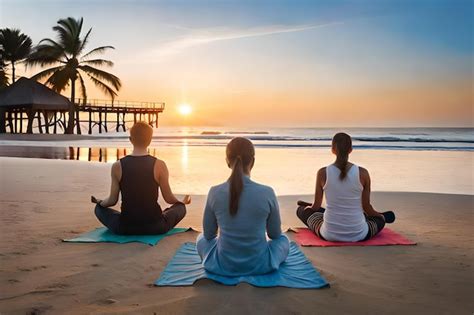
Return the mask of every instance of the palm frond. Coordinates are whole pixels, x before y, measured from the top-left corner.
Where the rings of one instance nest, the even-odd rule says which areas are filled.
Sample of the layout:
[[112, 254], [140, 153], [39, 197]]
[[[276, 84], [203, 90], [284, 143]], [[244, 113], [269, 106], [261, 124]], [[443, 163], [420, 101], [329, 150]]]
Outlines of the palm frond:
[[121, 82], [119, 78], [114, 75], [110, 73], [87, 65], [79, 65], [79, 67], [78, 68], [90, 75], [92, 75], [101, 80], [103, 80], [111, 84], [118, 91], [121, 87]]
[[58, 49], [60, 47], [47, 45], [38, 45], [28, 57], [27, 60], [27, 64], [32, 66], [37, 65], [43, 66], [48, 65], [53, 65], [59, 63], [65, 63], [65, 61], [61, 60], [61, 57], [64, 57], [64, 50]]
[[72, 37], [73, 39], [73, 35], [68, 28], [66, 28], [61, 25], [57, 25], [53, 27], [53, 32], [54, 30], [57, 34], [58, 41], [63, 48], [64, 51], [70, 53], [70, 51], [72, 51], [73, 42]]
[[87, 58], [92, 55], [99, 53], [103, 53], [104, 52], [108, 49], [116, 49], [112, 46], [100, 46], [102, 47], [98, 47], [94, 49], [93, 49], [84, 55], [82, 56], [81, 60], [83, 60]]
[[82, 53], [86, 45], [87, 45], [89, 36], [92, 30], [92, 28], [91, 27], [84, 37], [81, 42], [81, 46], [79, 48], [77, 54], [78, 52], [78, 55]]
[[[84, 44], [80, 37], [82, 30], [83, 22], [83, 18], [81, 17], [80, 19], [76, 20], [75, 28], [76, 38], [77, 38], [75, 44], [75, 52], [74, 56], [76, 57], [80, 55], [81, 51], [81, 48]], [[91, 29], [90, 31], [87, 33], [90, 33]]]
[[72, 75], [70, 69], [63, 67], [63, 68], [59, 70], [54, 72], [48, 79], [45, 83], [45, 84], [50, 86], [53, 90], [59, 93], [60, 92], [64, 90], [69, 86], [69, 82], [71, 78]]
[[85, 60], [80, 62], [83, 64], [85, 64], [95, 66], [106, 66], [111, 67], [115, 64], [111, 61], [102, 59], [93, 59], [91, 60]]
[[2, 53], [4, 60], [9, 61], [15, 62], [26, 58], [30, 52], [32, 47], [32, 41], [30, 37], [24, 34], [18, 29], [13, 29], [5, 28], [0, 30], [0, 44], [2, 47], [3, 53]]
[[81, 45], [80, 34], [82, 28], [83, 20], [82, 18], [78, 20], [71, 17], [64, 19], [60, 19], [57, 23], [58, 25], [54, 26], [53, 30], [57, 32], [61, 43], [67, 53], [73, 56], [77, 56], [79, 49]]
[[106, 84], [88, 73], [86, 73], [91, 81], [99, 88], [105, 93], [109, 95], [110, 96], [113, 101], [117, 95], [117, 93], [110, 87]]
[[57, 49], [58, 53], [62, 54], [67, 61], [69, 59], [67, 55], [64, 52], [64, 46], [63, 48], [60, 44], [53, 40], [48, 38], [44, 38], [46, 39], [42, 39], [39, 43], [38, 46], [49, 46], [53, 47]]
[[46, 77], [51, 75], [55, 72], [60, 70], [65, 66], [57, 66], [59, 67], [55, 67], [44, 70], [38, 73], [31, 77], [31, 79], [33, 79], [37, 81], [39, 81], [45, 78]]
[[[64, 48], [58, 43], [51, 39], [47, 38], [41, 40], [28, 57], [26, 61], [27, 66], [31, 65], [32, 66], [38, 65], [42, 66], [49, 65], [53, 65], [57, 63], [67, 63], [68, 57], [64, 52]], [[64, 60], [60, 59], [64, 57]]]
[[72, 18], [68, 18], [75, 21], [76, 23], [77, 28], [76, 30], [78, 34], [80, 34], [82, 30], [83, 22], [83, 18], [81, 17], [80, 19], [76, 20]]

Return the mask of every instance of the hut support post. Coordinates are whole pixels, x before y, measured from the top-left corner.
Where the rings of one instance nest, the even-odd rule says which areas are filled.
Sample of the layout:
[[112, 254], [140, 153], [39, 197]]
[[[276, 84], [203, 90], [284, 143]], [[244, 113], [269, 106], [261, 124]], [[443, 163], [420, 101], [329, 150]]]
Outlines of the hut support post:
[[120, 122], [120, 114], [117, 110], [116, 123], [116, 132], [120, 131], [119, 130]]
[[99, 133], [102, 133], [102, 113], [100, 109], [99, 112]]
[[18, 113], [16, 109], [13, 115], [14, 119], [13, 117], [14, 124], [13, 122], [13, 128], [15, 135], [18, 131], [17, 129], [18, 125], [17, 127], [18, 123]]
[[27, 112], [27, 121], [28, 119], [27, 128], [27, 132], [28, 134], [32, 134], [33, 132], [33, 122], [35, 114], [35, 113], [32, 109], [28, 109]]
[[0, 133], [6, 133], [6, 122], [5, 115], [6, 113], [4, 108], [0, 108]]
[[66, 119], [65, 112], [59, 112], [59, 118], [57, 123], [63, 130], [64, 131], [66, 127], [65, 126]]
[[117, 126], [115, 126], [115, 131], [118, 132], [118, 130], [120, 127], [120, 112], [117, 111]]
[[107, 121], [107, 115], [108, 117], [107, 113], [107, 109], [105, 107], [104, 114], [104, 126], [105, 132], [108, 132]]
[[57, 113], [55, 110], [54, 115], [54, 120], [53, 133], [56, 134], [57, 132], [57, 124], [58, 123], [57, 119], [58, 121], [57, 117]]
[[48, 118], [48, 114], [47, 111], [43, 111], [43, 115], [45, 120], [45, 130], [48, 135], [49, 133], [49, 126], [50, 122]]
[[19, 133], [23, 133], [23, 110], [20, 110], [19, 115], [20, 116], [19, 119], [20, 124], [19, 125]]
[[13, 112], [9, 111], [7, 113], [7, 118], [10, 131], [10, 133], [14, 133], [12, 118], [12, 113]]
[[74, 104], [75, 108], [76, 120], [76, 124], [77, 134], [80, 135], [82, 134], [81, 130], [80, 121], [80, 115], [79, 106], [78, 104]]
[[42, 125], [41, 116], [41, 112], [39, 111], [36, 112], [37, 114], [38, 128], [40, 133], [42, 134], [43, 132]]
[[92, 134], [92, 113], [91, 109], [88, 110], [89, 118], [89, 122], [88, 120], [89, 125], [88, 134]]

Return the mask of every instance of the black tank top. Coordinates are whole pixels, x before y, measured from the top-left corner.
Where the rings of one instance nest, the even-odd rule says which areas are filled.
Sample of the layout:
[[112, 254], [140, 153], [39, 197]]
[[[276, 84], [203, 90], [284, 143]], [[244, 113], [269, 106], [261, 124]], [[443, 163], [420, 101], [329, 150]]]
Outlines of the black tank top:
[[159, 186], [154, 177], [154, 166], [156, 158], [150, 155], [142, 156], [134, 156], [128, 155], [120, 160], [122, 172], [120, 183], [120, 187], [122, 199], [121, 210], [121, 224], [134, 225], [146, 225], [160, 220], [162, 216], [161, 209], [158, 203], [158, 190]]

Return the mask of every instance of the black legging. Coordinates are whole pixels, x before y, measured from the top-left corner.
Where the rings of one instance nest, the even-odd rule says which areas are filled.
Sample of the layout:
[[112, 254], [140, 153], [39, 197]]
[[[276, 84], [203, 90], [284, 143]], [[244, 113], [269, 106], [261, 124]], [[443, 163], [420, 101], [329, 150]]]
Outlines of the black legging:
[[162, 211], [162, 217], [163, 219], [156, 222], [152, 222], [148, 224], [139, 226], [129, 226], [120, 223], [120, 212], [110, 208], [103, 207], [97, 204], [95, 208], [95, 215], [102, 224], [115, 234], [130, 235], [146, 235], [163, 234], [167, 232], [177, 225], [184, 217], [186, 213], [186, 206], [182, 203], [177, 203]]
[[[320, 209], [316, 210], [310, 208], [306, 208], [306, 206], [298, 206], [296, 213], [299, 219], [313, 231], [319, 238], [324, 239], [320, 233], [320, 229], [324, 221], [323, 217], [324, 215], [325, 209], [321, 207]], [[368, 225], [368, 232], [366, 236], [363, 241], [367, 240], [373, 237], [379, 233], [384, 228], [385, 224], [385, 220], [380, 217], [376, 216], [366, 216], [366, 221]]]

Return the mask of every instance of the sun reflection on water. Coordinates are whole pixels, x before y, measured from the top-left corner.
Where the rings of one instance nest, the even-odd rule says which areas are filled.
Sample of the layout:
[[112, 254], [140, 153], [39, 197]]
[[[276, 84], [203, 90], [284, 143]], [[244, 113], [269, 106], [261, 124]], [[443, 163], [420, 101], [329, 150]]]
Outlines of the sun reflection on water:
[[181, 162], [183, 171], [188, 171], [189, 159], [189, 154], [188, 141], [186, 140], [185, 139], [182, 143], [181, 158]]

